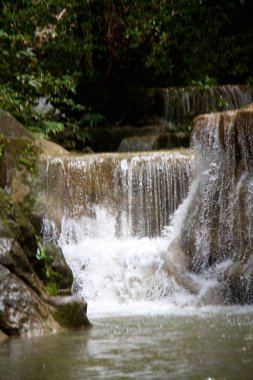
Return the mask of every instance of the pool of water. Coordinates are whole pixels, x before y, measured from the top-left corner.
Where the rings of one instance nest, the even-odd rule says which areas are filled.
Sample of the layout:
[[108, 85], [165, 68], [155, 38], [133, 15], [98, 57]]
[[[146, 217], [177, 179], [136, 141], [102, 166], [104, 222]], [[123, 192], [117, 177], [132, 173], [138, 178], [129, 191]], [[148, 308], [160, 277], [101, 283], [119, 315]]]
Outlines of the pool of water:
[[10, 339], [0, 344], [0, 380], [73, 380], [96, 379], [190, 379], [237, 379], [253, 379], [253, 312], [246, 309], [224, 310], [213, 313], [205, 313], [201, 312], [184, 315], [127, 316], [93, 319], [93, 328], [87, 331], [74, 331], [52, 336], [22, 339]]

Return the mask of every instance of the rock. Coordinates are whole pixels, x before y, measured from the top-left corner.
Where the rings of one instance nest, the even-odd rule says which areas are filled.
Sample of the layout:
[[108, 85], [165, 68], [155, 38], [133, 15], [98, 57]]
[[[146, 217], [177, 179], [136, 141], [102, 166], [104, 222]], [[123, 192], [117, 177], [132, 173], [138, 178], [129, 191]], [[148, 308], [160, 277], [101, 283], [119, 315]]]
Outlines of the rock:
[[89, 131], [91, 137], [90, 148], [96, 152], [113, 152], [118, 151], [121, 144], [124, 139], [142, 137], [148, 139], [154, 138], [148, 136], [159, 136], [160, 141], [158, 149], [166, 148], [170, 149], [182, 147], [189, 147], [190, 137], [190, 130], [185, 131], [173, 130], [174, 126], [169, 123], [162, 124], [161, 120], [156, 124], [140, 126], [139, 127], [130, 125], [109, 127], [107, 128], [92, 127]]
[[18, 204], [29, 217], [37, 233], [40, 234], [46, 206], [46, 170], [48, 157], [66, 155], [70, 154], [66, 150], [54, 143], [40, 138], [37, 139], [19, 123], [7, 112], [0, 110], [0, 135], [4, 136], [3, 142], [1, 138], [2, 153], [0, 161], [0, 186], [6, 190], [10, 196], [13, 203]]
[[15, 239], [11, 237], [3, 237], [3, 231], [0, 231], [0, 236], [1, 240], [0, 245], [0, 264], [9, 269], [9, 270], [23, 281], [39, 295], [41, 295], [46, 292], [43, 285], [40, 281], [37, 275], [29, 262], [22, 249]]
[[[57, 287], [57, 288], [62, 289], [71, 288], [73, 281], [73, 275], [71, 270], [68, 266], [65, 259], [60, 247], [50, 242], [42, 242], [45, 249], [45, 253], [50, 263], [50, 266], [53, 272], [57, 274], [57, 275], [53, 280]], [[35, 267], [36, 271], [40, 274], [40, 278], [43, 278], [43, 266], [41, 266], [41, 261], [37, 261]]]
[[225, 299], [227, 303], [242, 303], [240, 304], [248, 303], [252, 303], [253, 299], [253, 268], [252, 263], [248, 263], [243, 265], [241, 262], [232, 262], [230, 266], [219, 275], [219, 280], [222, 285], [223, 294]]
[[9, 113], [5, 111], [0, 109], [0, 133], [2, 133], [6, 138], [10, 138], [15, 137], [15, 138], [19, 137], [24, 138], [28, 138], [32, 140], [34, 140], [34, 138], [32, 134], [26, 129]]
[[95, 152], [88, 146], [87, 146], [82, 149], [82, 153], [87, 154], [92, 154]]
[[40, 138], [36, 138], [35, 141], [35, 146], [37, 146], [42, 154], [46, 156], [55, 156], [68, 155], [69, 153], [69, 152], [60, 146], [55, 143], [51, 141]]
[[37, 247], [37, 240], [36, 240], [34, 228], [18, 207], [13, 204], [9, 202], [9, 199], [6, 193], [0, 187], [0, 216], [5, 222], [5, 227], [8, 228], [10, 236], [15, 236], [15, 238], [24, 250], [28, 258], [32, 260], [35, 258]]
[[206, 288], [202, 289], [202, 290], [199, 295], [199, 296], [198, 306], [213, 305], [218, 305], [225, 304], [229, 303], [225, 300], [224, 295], [221, 284], [217, 283], [216, 283]]
[[87, 312], [87, 303], [83, 301], [77, 296], [73, 295], [74, 296], [56, 297], [51, 297], [49, 301], [51, 305], [53, 305], [56, 309], [54, 316], [61, 326], [68, 328], [86, 328], [91, 326], [86, 314]]
[[[33, 260], [35, 260], [36, 250], [32, 253], [32, 248], [36, 239], [34, 232], [28, 228], [29, 222], [24, 223], [25, 216], [23, 216], [23, 224], [19, 225], [16, 219], [17, 208], [10, 204], [0, 191], [1, 196], [0, 227], [0, 329], [8, 335], [33, 335], [58, 331], [60, 327], [53, 317], [49, 306], [42, 300], [46, 295], [46, 290], [43, 284], [38, 277], [32, 265]], [[27, 243], [30, 238], [32, 240], [32, 244]]]
[[7, 335], [5, 334], [0, 330], [0, 344], [1, 342], [2, 341], [4, 340], [7, 339]]
[[[69, 154], [65, 150], [53, 143], [39, 139], [37, 140], [8, 113], [0, 110], [0, 133], [5, 137], [1, 137], [0, 176], [0, 186], [6, 190], [0, 190], [0, 339], [5, 335], [36, 335], [60, 331], [61, 327], [55, 316], [59, 317], [65, 327], [90, 325], [86, 315], [87, 305], [83, 302], [72, 299], [67, 302], [65, 298], [58, 297], [57, 304], [64, 304], [62, 311], [58, 312], [59, 307], [54, 305], [50, 304], [46, 289], [43, 283], [44, 278], [36, 255], [39, 239], [36, 234], [40, 235], [42, 222], [45, 215], [46, 201], [46, 168], [48, 156]], [[58, 286], [64, 288], [70, 288], [73, 281], [73, 275], [64, 258], [61, 249], [52, 243], [44, 243], [47, 257], [47, 267], [55, 276]], [[70, 307], [64, 306], [69, 303]]]
[[2, 191], [0, 191], [0, 263], [11, 270], [16, 276], [21, 278], [39, 294], [43, 294], [43, 288], [32, 266], [36, 258], [37, 241], [32, 227], [29, 222], [20, 212], [17, 207], [15, 207], [8, 202], [7, 194], [4, 196]]
[[127, 152], [136, 151], [134, 152], [143, 151], [149, 151], [163, 149], [167, 148], [169, 139], [169, 135], [150, 135], [148, 136], [134, 136], [125, 138], [122, 140], [118, 149], [119, 152]]
[[54, 319], [48, 305], [40, 299], [38, 295], [20, 279], [15, 275], [10, 272], [7, 268], [0, 264], [0, 328], [6, 335], [38, 335], [60, 331], [60, 326]]
[[[0, 191], [0, 238], [0, 328], [6, 335], [36, 335], [60, 331], [60, 326], [61, 320], [57, 321], [55, 316], [56, 310], [49, 301], [45, 286], [41, 280], [43, 277], [39, 269], [40, 262], [36, 258], [36, 250], [33, 252], [32, 248], [36, 239], [33, 229], [29, 227], [29, 221], [23, 216], [22, 224], [18, 225], [21, 219], [20, 215], [20, 211], [17, 206], [13, 206], [9, 201], [7, 195]], [[51, 261], [47, 261], [50, 270], [57, 274], [57, 285], [63, 287], [68, 287], [72, 286], [73, 276], [71, 271], [68, 267], [60, 249], [51, 243], [45, 243], [46, 253]], [[62, 312], [66, 313], [67, 322], [62, 318], [64, 322], [63, 327], [77, 327], [79, 323], [82, 326], [89, 323], [86, 315], [81, 317], [81, 313], [85, 313], [86, 305], [80, 301], [77, 306], [77, 300], [71, 299], [70, 305], [68, 309], [59, 312], [60, 317]], [[57, 304], [66, 304], [69, 299], [57, 297]], [[31, 245], [26, 241], [30, 239], [34, 242]], [[20, 236], [22, 231], [25, 236]]]
[[196, 294], [200, 291], [200, 286], [191, 276], [189, 271], [190, 263], [189, 258], [183, 251], [180, 245], [180, 241], [177, 237], [176, 239], [172, 241], [168, 249], [171, 254], [164, 257], [164, 261], [163, 270], [168, 274], [169, 278], [173, 278], [177, 284], [181, 287], [185, 289], [192, 294]]

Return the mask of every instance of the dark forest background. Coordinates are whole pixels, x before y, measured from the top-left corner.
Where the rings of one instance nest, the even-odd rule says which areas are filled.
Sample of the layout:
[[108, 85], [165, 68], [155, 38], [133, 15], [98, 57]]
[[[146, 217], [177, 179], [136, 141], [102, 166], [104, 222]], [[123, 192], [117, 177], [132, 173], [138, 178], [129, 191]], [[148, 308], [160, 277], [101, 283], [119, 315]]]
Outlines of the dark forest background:
[[[29, 128], [51, 138], [74, 136], [73, 149], [77, 140], [84, 141], [87, 137], [87, 126], [115, 124], [122, 120], [124, 109], [134, 89], [141, 87], [162, 87], [195, 85], [208, 86], [219, 84], [253, 84], [253, 2], [249, 0], [117, 0], [2, 0], [0, 4], [0, 107], [10, 112]], [[47, 111], [36, 108], [39, 99], [43, 100]]]

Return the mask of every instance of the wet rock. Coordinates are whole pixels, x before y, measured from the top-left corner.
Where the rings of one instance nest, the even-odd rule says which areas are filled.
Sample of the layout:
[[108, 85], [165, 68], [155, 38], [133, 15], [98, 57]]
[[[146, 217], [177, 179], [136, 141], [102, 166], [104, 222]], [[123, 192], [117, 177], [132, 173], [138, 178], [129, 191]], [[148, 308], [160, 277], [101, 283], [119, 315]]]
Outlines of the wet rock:
[[[8, 235], [14, 237], [15, 235], [15, 238], [26, 253], [27, 257], [32, 260], [35, 256], [37, 247], [37, 242], [34, 229], [26, 216], [22, 213], [20, 209], [10, 202], [7, 193], [0, 188], [0, 217], [5, 226], [6, 234], [8, 228]], [[2, 234], [3, 232], [3, 225], [2, 227]]]
[[168, 249], [168, 251], [171, 253], [164, 258], [164, 262], [163, 269], [165, 271], [169, 278], [173, 278], [178, 285], [192, 294], [198, 294], [199, 290], [200, 290], [200, 286], [192, 276], [189, 270], [190, 264], [189, 256], [184, 253], [182, 249], [180, 244], [180, 240], [177, 238], [172, 241]]
[[225, 300], [229, 303], [239, 303], [243, 304], [248, 303], [253, 303], [253, 269], [252, 264], [243, 264], [239, 262], [233, 262], [224, 272], [220, 274], [219, 278], [221, 285], [222, 283], [222, 288]]
[[[46, 290], [36, 273], [32, 265], [32, 256], [35, 260], [36, 251], [32, 252], [33, 245], [36, 238], [29, 228], [29, 222], [24, 223], [25, 217], [22, 218], [23, 224], [27, 227], [22, 229], [22, 223], [18, 224], [20, 217], [16, 220], [17, 208], [13, 206], [1, 192], [0, 231], [0, 329], [8, 335], [33, 335], [58, 331], [60, 327], [54, 320], [49, 308], [42, 298], [46, 296]], [[30, 245], [26, 242], [31, 238], [33, 243]]]
[[[63, 327], [75, 327], [88, 325], [88, 321], [87, 316], [81, 316], [86, 310], [86, 304], [72, 299], [67, 310], [63, 307], [62, 311], [59, 312], [62, 319], [56, 320], [55, 314], [58, 309], [55, 305], [50, 304], [46, 289], [42, 281], [43, 277], [38, 266], [39, 261], [36, 258], [36, 250], [32, 253], [31, 247], [27, 243], [27, 239], [31, 238], [36, 241], [36, 235], [31, 233], [28, 219], [24, 225], [27, 227], [22, 230], [24, 235], [21, 239], [19, 217], [16, 221], [17, 210], [17, 206], [14, 207], [8, 200], [8, 197], [2, 195], [1, 200], [2, 200], [0, 212], [0, 328], [6, 335], [36, 335], [60, 331], [60, 324], [62, 320]], [[46, 262], [50, 265], [50, 273], [57, 274], [58, 283], [56, 285], [66, 288], [72, 286], [73, 276], [71, 271], [68, 267], [60, 249], [51, 243], [45, 244], [46, 253], [51, 261]], [[57, 304], [68, 304], [65, 298], [57, 297]], [[62, 315], [63, 311], [67, 321], [66, 323]], [[29, 235], [25, 236], [26, 231]]]
[[49, 301], [56, 309], [54, 316], [61, 326], [68, 328], [86, 328], [91, 326], [86, 314], [87, 312], [87, 303], [78, 297], [74, 295], [73, 296], [57, 297], [51, 297]]
[[228, 303], [225, 299], [221, 284], [220, 284], [216, 282], [214, 284], [207, 287], [202, 288], [199, 295], [198, 296], [199, 299], [197, 305], [200, 306], [215, 305], [219, 305]]
[[[62, 289], [71, 288], [73, 281], [73, 275], [71, 270], [68, 266], [65, 259], [60, 247], [50, 242], [44, 242], [43, 245], [48, 262], [50, 262], [50, 267], [54, 273], [58, 275], [54, 278], [54, 282], [58, 289]], [[41, 262], [37, 260], [35, 266], [36, 272], [40, 274], [40, 278], [43, 278], [43, 266]]]
[[[0, 158], [0, 186], [5, 190], [0, 190], [0, 332], [0, 336], [9, 335], [36, 335], [60, 331], [62, 328], [55, 318], [56, 308], [48, 302], [48, 296], [36, 255], [38, 244], [41, 240], [36, 234], [40, 235], [42, 223], [45, 214], [46, 202], [46, 168], [48, 156], [68, 154], [65, 150], [55, 144], [42, 140], [37, 140], [27, 131], [8, 113], [0, 110], [0, 127], [2, 154]], [[73, 281], [73, 276], [65, 261], [60, 248], [48, 242], [45, 246], [50, 273], [57, 274], [58, 283], [55, 285], [70, 289]], [[79, 325], [73, 313], [68, 312], [68, 326]], [[79, 307], [81, 315], [81, 309], [85, 312], [85, 305], [80, 303]], [[78, 309], [76, 304], [72, 307]], [[83, 321], [89, 321], [83, 317]]]
[[5, 334], [10, 335], [37, 335], [55, 332], [60, 330], [60, 326], [54, 319], [48, 305], [40, 299], [38, 295], [20, 279], [15, 275], [10, 272], [7, 268], [0, 264], [0, 327]]

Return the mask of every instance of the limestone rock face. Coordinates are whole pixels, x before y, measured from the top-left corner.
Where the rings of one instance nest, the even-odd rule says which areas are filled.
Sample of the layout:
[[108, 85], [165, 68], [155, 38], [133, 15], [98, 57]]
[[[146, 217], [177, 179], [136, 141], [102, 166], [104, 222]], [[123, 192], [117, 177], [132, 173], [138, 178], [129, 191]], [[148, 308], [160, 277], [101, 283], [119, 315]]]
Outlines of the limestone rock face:
[[59, 330], [61, 326], [54, 320], [49, 306], [42, 300], [47, 298], [45, 287], [39, 278], [33, 267], [36, 257], [36, 251], [37, 243], [35, 234], [33, 228], [17, 208], [10, 203], [6, 194], [1, 189], [0, 194], [0, 328], [6, 335], [31, 335], [50, 332]]
[[[62, 327], [55, 317], [56, 305], [50, 303], [43, 276], [45, 269], [36, 257], [38, 245], [41, 240], [41, 228], [46, 206], [46, 174], [47, 157], [54, 154], [59, 155], [68, 153], [55, 144], [41, 140], [37, 140], [8, 113], [0, 110], [0, 144], [1, 148], [0, 161], [0, 339], [10, 335], [35, 335], [60, 331]], [[45, 247], [48, 263], [53, 274], [57, 274], [57, 287], [70, 288], [73, 281], [73, 275], [64, 258], [60, 248], [49, 242]], [[88, 321], [86, 315], [86, 303], [82, 302], [84, 318]], [[68, 327], [74, 327], [69, 317]]]
[[[28, 220], [24, 223], [19, 225], [17, 206], [13, 206], [9, 201], [7, 195], [0, 191], [0, 328], [6, 335], [35, 335], [55, 332], [59, 331], [62, 327], [76, 327], [76, 318], [82, 319], [82, 326], [90, 326], [86, 314], [86, 303], [81, 301], [73, 309], [77, 308], [79, 317], [75, 316], [73, 311], [68, 316], [68, 325], [61, 319], [58, 321], [56, 317], [61, 298], [57, 296], [57, 305], [50, 300], [45, 287], [42, 281], [43, 277], [39, 269], [40, 262], [36, 258], [36, 244], [34, 248], [34, 240], [36, 243], [36, 236]], [[73, 280], [73, 276], [71, 271], [68, 267], [60, 249], [49, 243], [45, 245], [52, 270], [59, 275], [58, 284], [59, 287], [71, 287]], [[29, 246], [27, 242], [30, 238], [32, 242]], [[22, 239], [21, 232], [23, 233]]]
[[253, 222], [253, 106], [239, 110], [200, 116], [195, 119], [193, 142], [196, 152], [196, 176], [197, 186], [188, 211], [181, 234], [181, 244], [183, 249], [191, 258], [191, 263], [192, 270], [198, 273], [202, 273], [210, 268], [219, 268], [218, 275], [226, 302], [252, 302], [253, 298], [252, 264], [253, 260], [253, 242], [252, 238]]

